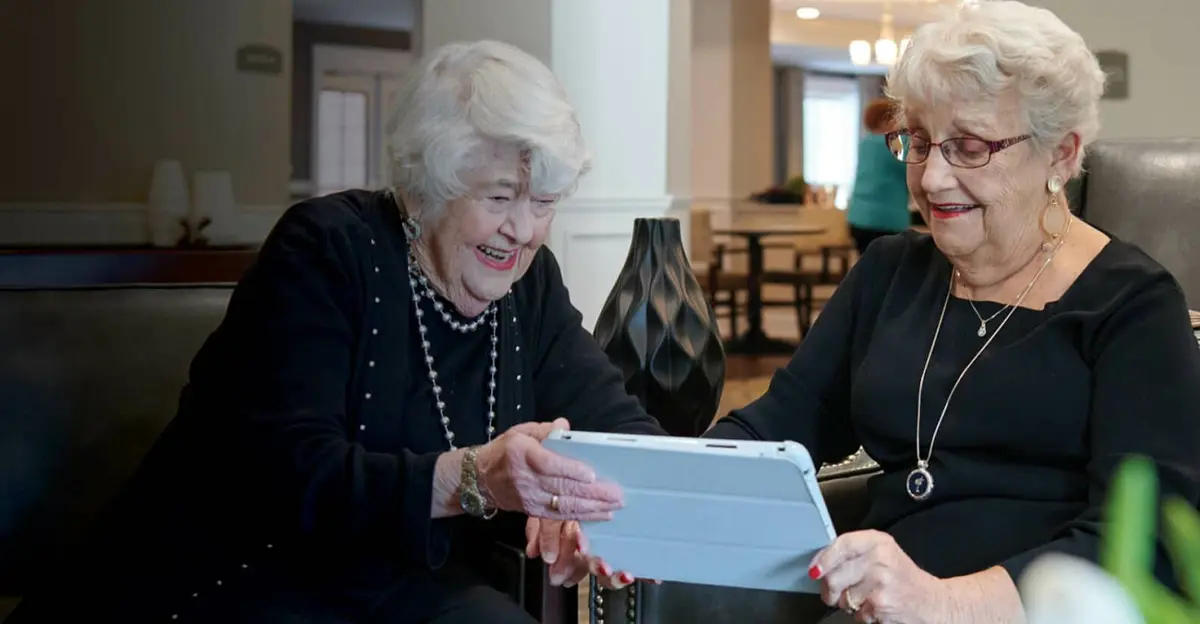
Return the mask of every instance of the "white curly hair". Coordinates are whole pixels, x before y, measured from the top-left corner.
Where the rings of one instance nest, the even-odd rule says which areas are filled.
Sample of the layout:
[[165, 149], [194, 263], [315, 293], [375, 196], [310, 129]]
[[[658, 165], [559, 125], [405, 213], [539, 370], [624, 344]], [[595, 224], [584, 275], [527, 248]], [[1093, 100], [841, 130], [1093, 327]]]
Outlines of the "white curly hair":
[[447, 201], [463, 196], [468, 190], [458, 175], [476, 163], [470, 161], [470, 153], [483, 141], [492, 140], [517, 145], [527, 152], [532, 193], [563, 198], [574, 191], [580, 177], [590, 169], [590, 160], [576, 115], [558, 78], [538, 59], [514, 46], [501, 42], [487, 40], [467, 43], [449, 43], [429, 53], [409, 73], [392, 112], [388, 128], [393, 187], [422, 203], [423, 216], [435, 215]]
[[983, 100], [995, 100], [1013, 89], [1019, 98], [1020, 108], [1036, 148], [1044, 150], [1056, 145], [1070, 132], [1079, 135], [1081, 152], [1072, 175], [1078, 175], [1083, 149], [1095, 139], [1100, 127], [1099, 104], [1107, 78], [1083, 38], [1050, 11], [1013, 0], [967, 0], [958, 5], [948, 17], [918, 27], [901, 59], [890, 69], [886, 93], [897, 102], [901, 124], [906, 107], [930, 109]]

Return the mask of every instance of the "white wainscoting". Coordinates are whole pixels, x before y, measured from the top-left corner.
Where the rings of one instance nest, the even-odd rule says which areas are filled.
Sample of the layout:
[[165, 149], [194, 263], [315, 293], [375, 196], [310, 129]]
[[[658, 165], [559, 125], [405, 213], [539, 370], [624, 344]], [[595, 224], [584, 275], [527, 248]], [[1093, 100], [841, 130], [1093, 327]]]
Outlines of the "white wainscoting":
[[662, 196], [644, 198], [580, 198], [569, 200], [558, 208], [548, 245], [558, 259], [572, 302], [582, 315], [584, 328], [591, 331], [627, 257], [635, 218], [680, 217], [684, 241], [687, 246], [689, 228], [687, 199]]
[[[114, 245], [142, 245], [150, 243], [147, 205], [135, 203], [75, 203], [33, 202], [29, 203], [0, 203], [0, 246], [51, 245], [91, 246]], [[232, 240], [217, 241], [221, 244], [257, 244], [262, 242], [283, 212], [284, 207], [244, 205], [234, 214], [237, 222], [228, 229], [235, 234]]]

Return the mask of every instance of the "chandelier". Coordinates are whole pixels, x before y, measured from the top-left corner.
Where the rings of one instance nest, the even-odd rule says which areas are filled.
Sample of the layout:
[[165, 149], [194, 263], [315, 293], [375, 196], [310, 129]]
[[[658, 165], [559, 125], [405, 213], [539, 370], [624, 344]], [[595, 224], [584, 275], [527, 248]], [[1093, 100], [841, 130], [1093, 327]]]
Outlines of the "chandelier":
[[873, 43], [865, 40], [855, 40], [850, 43], [849, 50], [852, 63], [862, 66], [871, 64], [873, 56], [875, 63], [886, 66], [892, 66], [909, 46], [910, 38], [906, 37], [898, 43], [895, 39], [893, 29], [893, 18], [889, 2], [885, 2], [881, 29], [879, 38]]

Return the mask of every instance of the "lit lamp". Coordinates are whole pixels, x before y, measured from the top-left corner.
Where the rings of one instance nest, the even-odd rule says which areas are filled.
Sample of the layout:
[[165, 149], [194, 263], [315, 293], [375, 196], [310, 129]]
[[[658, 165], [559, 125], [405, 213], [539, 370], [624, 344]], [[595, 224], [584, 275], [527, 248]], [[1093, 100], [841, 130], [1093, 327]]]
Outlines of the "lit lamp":
[[872, 48], [870, 42], [863, 40], [855, 40], [850, 43], [849, 49], [852, 62], [856, 65], [866, 65], [870, 64], [872, 55]]
[[894, 64], [897, 60], [898, 52], [897, 45], [895, 41], [889, 38], [882, 38], [875, 41], [874, 49], [876, 61], [880, 64], [889, 66]]

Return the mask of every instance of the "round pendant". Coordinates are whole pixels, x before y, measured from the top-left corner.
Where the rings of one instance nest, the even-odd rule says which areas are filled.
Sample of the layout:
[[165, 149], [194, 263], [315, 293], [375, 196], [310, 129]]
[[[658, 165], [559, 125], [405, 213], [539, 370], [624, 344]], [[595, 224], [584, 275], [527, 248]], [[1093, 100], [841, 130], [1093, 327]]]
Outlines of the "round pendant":
[[982, 323], [977, 331], [977, 335], [982, 338], [982, 337], [986, 336], [987, 331], [985, 323]]
[[923, 466], [919, 466], [908, 474], [906, 482], [906, 490], [910, 497], [917, 501], [922, 501], [928, 498], [933, 490], [934, 483], [931, 473]]

